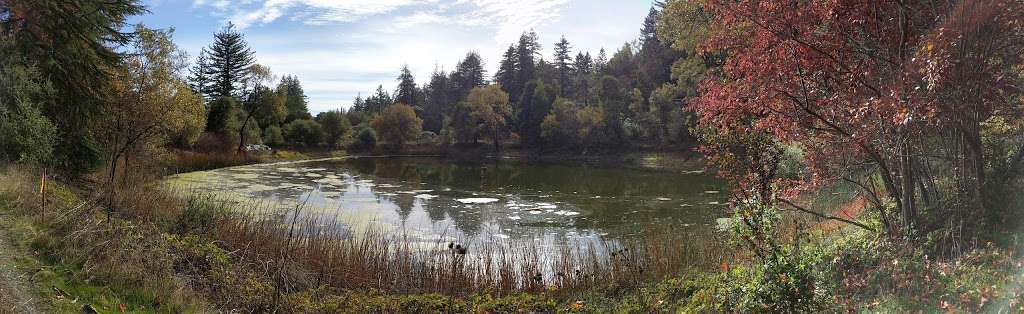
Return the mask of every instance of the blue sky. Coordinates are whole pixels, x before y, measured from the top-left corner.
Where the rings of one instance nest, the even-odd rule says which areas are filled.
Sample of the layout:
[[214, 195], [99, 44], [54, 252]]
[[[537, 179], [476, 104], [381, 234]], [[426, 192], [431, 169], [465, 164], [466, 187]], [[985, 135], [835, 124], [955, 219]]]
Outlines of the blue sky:
[[651, 5], [651, 0], [233, 0], [145, 0], [149, 14], [133, 18], [132, 23], [142, 22], [154, 28], [175, 27], [175, 41], [193, 57], [212, 41], [212, 34], [229, 20], [239, 25], [256, 54], [257, 62], [269, 66], [276, 75], [294, 74], [299, 77], [309, 98], [311, 111], [316, 112], [349, 106], [358, 93], [369, 94], [381, 83], [390, 92], [396, 84], [395, 78], [403, 65], [408, 64], [420, 84], [426, 83], [435, 67], [450, 69], [470, 50], [482, 54], [489, 77], [497, 69], [501, 54], [513, 43], [524, 30], [535, 29], [539, 34], [546, 59], [550, 60], [552, 45], [564, 34], [576, 51], [589, 51], [595, 55], [602, 46], [611, 54], [625, 43], [635, 40]]

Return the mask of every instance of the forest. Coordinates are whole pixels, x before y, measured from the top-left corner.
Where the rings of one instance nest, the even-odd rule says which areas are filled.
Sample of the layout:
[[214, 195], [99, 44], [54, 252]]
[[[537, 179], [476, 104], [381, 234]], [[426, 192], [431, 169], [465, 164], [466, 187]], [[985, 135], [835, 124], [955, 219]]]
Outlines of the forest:
[[[0, 289], [0, 308], [14, 312], [63, 312], [504, 313], [584, 313], [1024, 312], [1024, 256], [1021, 251], [1024, 173], [1024, 4], [1021, 0], [879, 1], [773, 1], [657, 0], [636, 27], [638, 37], [606, 52], [575, 49], [570, 38], [543, 38], [529, 28], [495, 61], [471, 50], [449, 70], [440, 65], [427, 77], [416, 78], [408, 66], [396, 69], [394, 79], [356, 97], [352, 105], [315, 113], [298, 75], [273, 72], [247, 42], [248, 31], [229, 22], [221, 24], [198, 55], [190, 56], [175, 40], [175, 31], [128, 21], [151, 12], [140, 0], [0, 0]], [[623, 169], [640, 153], [699, 167], [668, 170], [672, 176], [713, 175], [723, 182], [720, 202], [717, 187], [698, 190], [701, 202], [682, 203], [674, 211], [702, 205], [714, 212], [706, 229], [659, 220], [622, 239], [600, 239], [605, 251], [572, 245], [549, 253], [529, 245], [471, 245], [445, 240], [426, 250], [401, 235], [373, 229], [358, 237], [337, 232], [356, 229], [304, 205], [278, 206], [227, 198], [195, 189], [167, 189], [166, 177], [258, 165], [373, 156], [430, 156], [438, 160], [417, 164], [357, 164], [359, 178], [417, 177], [467, 189], [532, 178], [551, 180], [582, 192], [590, 186], [573, 181], [573, 169], [500, 165], [503, 158], [523, 158], [522, 165], [547, 158], [601, 160]], [[625, 190], [623, 198], [651, 189], [684, 188], [678, 178], [586, 167], [603, 185]], [[559, 216], [588, 216], [596, 226], [598, 210], [629, 212], [624, 202], [588, 210], [541, 198], [538, 207], [510, 217], [514, 222], [559, 206]], [[460, 210], [490, 199], [471, 191], [430, 215], [430, 222], [450, 220], [482, 226]], [[442, 192], [420, 188], [398, 204], [403, 227], [415, 204], [422, 207]], [[333, 178], [309, 173], [326, 187]], [[463, 169], [465, 159], [484, 166]], [[623, 178], [655, 182], [618, 183]]]

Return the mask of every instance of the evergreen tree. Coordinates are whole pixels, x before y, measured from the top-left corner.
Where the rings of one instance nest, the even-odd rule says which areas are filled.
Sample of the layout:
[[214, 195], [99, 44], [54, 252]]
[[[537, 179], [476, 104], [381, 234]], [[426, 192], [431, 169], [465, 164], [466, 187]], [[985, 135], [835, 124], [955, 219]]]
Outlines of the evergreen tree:
[[451, 93], [450, 81], [447, 73], [442, 70], [435, 69], [431, 76], [430, 82], [424, 87], [425, 101], [422, 117], [424, 121], [423, 126], [423, 130], [439, 133], [443, 127], [444, 119], [445, 115], [450, 115], [450, 110], [451, 106], [454, 102]]
[[241, 33], [235, 30], [235, 26], [229, 22], [222, 30], [215, 34], [215, 41], [209, 48], [210, 57], [209, 74], [214, 83], [208, 93], [211, 98], [228, 97], [241, 97], [241, 90], [240, 86], [249, 74], [249, 68], [254, 62], [254, 53], [248, 46]]
[[517, 129], [523, 144], [528, 147], [537, 148], [541, 146], [541, 123], [551, 110], [553, 103], [557, 97], [556, 92], [541, 81], [531, 81], [525, 87], [521, 99], [520, 108], [517, 119]]
[[195, 63], [189, 70], [189, 74], [188, 79], [190, 86], [194, 93], [198, 94], [203, 96], [204, 100], [208, 101], [212, 100], [207, 93], [210, 88], [212, 82], [209, 75], [210, 70], [209, 63], [209, 54], [206, 48], [204, 46], [199, 54]]
[[572, 65], [571, 48], [570, 44], [564, 36], [563, 36], [559, 42], [555, 44], [554, 55], [554, 64], [557, 74], [557, 79], [561, 92], [560, 96], [573, 95], [572, 76]]
[[502, 86], [503, 89], [516, 99], [521, 91], [515, 84], [515, 79], [517, 64], [516, 49], [515, 45], [510, 45], [507, 51], [503, 54], [499, 69], [494, 78], [494, 82]]
[[606, 72], [606, 68], [608, 63], [608, 59], [606, 51], [604, 48], [601, 48], [594, 62], [594, 72], [597, 74], [603, 74]]
[[54, 92], [53, 100], [44, 103], [43, 112], [61, 131], [54, 155], [55, 161], [66, 173], [74, 175], [82, 173], [100, 164], [101, 152], [88, 127], [90, 122], [110, 100], [109, 91], [114, 69], [123, 64], [125, 55], [120, 48], [129, 43], [134, 35], [126, 30], [126, 18], [146, 11], [139, 0], [82, 1], [52, 0], [35, 0], [31, 1], [0, 1], [0, 34], [15, 43], [16, 51], [37, 67], [42, 78], [48, 82]]
[[590, 90], [592, 85], [593, 67], [593, 62], [589, 52], [585, 54], [581, 53], [577, 54], [573, 67], [574, 86], [575, 86], [573, 98], [579, 103], [585, 106], [590, 104]]
[[474, 88], [487, 85], [486, 78], [486, 71], [482, 60], [479, 54], [475, 52], [469, 52], [463, 60], [458, 63], [456, 67], [456, 71], [452, 73], [453, 78], [453, 82], [456, 86], [457, 92], [456, 99], [463, 99]]
[[400, 74], [396, 79], [399, 83], [395, 93], [395, 102], [402, 103], [415, 107], [419, 105], [417, 102], [418, 98], [417, 95], [419, 90], [415, 82], [414, 76], [412, 74], [407, 65], [404, 65]]
[[287, 75], [282, 78], [278, 88], [280, 90], [284, 90], [285, 94], [285, 105], [287, 109], [287, 116], [283, 122], [286, 123], [296, 120], [313, 118], [309, 112], [308, 107], [308, 99], [297, 76]]
[[637, 60], [639, 76], [639, 87], [644, 95], [649, 95], [654, 89], [671, 80], [671, 71], [673, 63], [681, 57], [681, 54], [670, 47], [658, 38], [657, 34], [658, 24], [661, 18], [661, 15], [656, 6], [651, 8], [649, 14], [645, 20], [641, 33], [641, 49], [637, 56]]
[[[536, 63], [535, 58], [538, 54], [541, 48], [537, 34], [532, 30], [522, 34], [517, 45], [516, 55], [517, 59], [515, 73], [515, 86], [518, 88], [525, 86], [529, 82], [536, 78]], [[518, 102], [521, 98], [516, 98], [512, 102]]]

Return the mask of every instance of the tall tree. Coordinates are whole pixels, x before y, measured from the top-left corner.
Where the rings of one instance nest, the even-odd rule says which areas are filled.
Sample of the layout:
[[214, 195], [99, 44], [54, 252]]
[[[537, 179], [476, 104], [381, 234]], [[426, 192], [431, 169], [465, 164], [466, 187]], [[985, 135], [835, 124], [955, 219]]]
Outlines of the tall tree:
[[422, 117], [424, 121], [423, 126], [423, 130], [439, 133], [443, 127], [445, 115], [450, 115], [450, 110], [455, 98], [451, 97], [451, 84], [447, 73], [440, 69], [436, 69], [431, 75], [430, 81], [424, 88], [425, 100]]
[[[516, 85], [516, 72], [517, 64], [516, 49], [515, 45], [510, 45], [509, 47], [503, 55], [499, 66], [499, 70], [495, 73], [494, 82], [498, 84], [511, 95], [517, 95], [522, 91]], [[513, 96], [517, 98], [519, 96]]]
[[282, 93], [285, 95], [285, 106], [287, 110], [287, 115], [283, 122], [286, 123], [296, 120], [313, 118], [308, 109], [308, 99], [304, 92], [303, 88], [298, 77], [291, 75], [286, 75], [281, 80], [277, 88]]
[[641, 31], [641, 48], [637, 55], [637, 59], [639, 75], [639, 86], [644, 95], [649, 95], [654, 89], [671, 80], [671, 74], [672, 64], [681, 57], [680, 53], [672, 49], [658, 37], [657, 32], [661, 18], [661, 12], [657, 10], [656, 6], [651, 8]]
[[531, 81], [524, 89], [521, 103], [517, 118], [517, 129], [523, 143], [527, 147], [537, 148], [541, 146], [541, 124], [551, 110], [553, 102], [557, 98], [556, 91], [539, 81]]
[[408, 65], [404, 65], [399, 76], [396, 79], [399, 83], [395, 93], [395, 102], [402, 103], [415, 107], [421, 104], [417, 104], [419, 90], [414, 77], [408, 67]]
[[20, 53], [38, 67], [41, 76], [52, 85], [54, 92], [54, 101], [46, 103], [42, 111], [60, 130], [59, 142], [55, 151], [56, 162], [68, 173], [77, 174], [99, 164], [102, 154], [87, 126], [110, 100], [110, 82], [118, 66], [122, 64], [125, 57], [120, 48], [130, 42], [133, 34], [125, 31], [127, 17], [145, 12], [143, 5], [138, 0], [79, 0], [75, 1], [57, 0], [13, 1], [0, 1], [0, 33], [14, 41]]
[[189, 68], [189, 72], [188, 81], [193, 92], [203, 96], [205, 100], [209, 101], [210, 97], [206, 94], [210, 89], [212, 81], [209, 74], [211, 72], [210, 68], [209, 53], [205, 47], [201, 49], [201, 50], [193, 66]]
[[124, 174], [128, 174], [131, 157], [154, 145], [162, 145], [181, 129], [189, 127], [198, 129], [202, 127], [204, 109], [201, 97], [193, 93], [185, 80], [177, 74], [187, 68], [187, 55], [172, 42], [170, 32], [150, 30], [138, 24], [134, 30], [138, 34], [129, 51], [130, 57], [118, 73], [112, 85], [114, 100], [106, 108], [102, 123], [105, 127], [101, 132], [108, 148], [110, 165], [109, 169], [108, 186], [110, 193], [109, 205], [113, 205], [117, 185], [115, 181], [119, 163], [124, 162]]
[[554, 55], [554, 65], [557, 72], [557, 80], [561, 93], [560, 95], [564, 97], [568, 97], [568, 95], [573, 95], [574, 88], [573, 90], [572, 78], [573, 66], [571, 52], [571, 45], [563, 35], [561, 40], [555, 44]]
[[250, 74], [243, 85], [250, 86], [246, 92], [246, 99], [241, 103], [242, 115], [242, 122], [239, 132], [239, 139], [238, 152], [242, 152], [246, 143], [246, 136], [249, 130], [250, 123], [254, 121], [254, 118], [261, 115], [281, 117], [287, 115], [287, 109], [285, 105], [286, 89], [273, 90], [269, 86], [274, 79], [274, 77], [269, 68], [258, 64], [253, 64], [248, 71]]
[[511, 118], [512, 112], [508, 94], [495, 84], [490, 86], [474, 88], [467, 97], [465, 103], [471, 108], [471, 116], [479, 126], [482, 131], [487, 133], [491, 138], [496, 151], [500, 151], [500, 144], [502, 135], [506, 133], [506, 127], [508, 119]]
[[395, 145], [400, 148], [407, 142], [416, 138], [422, 130], [422, 120], [417, 117], [414, 109], [410, 106], [401, 103], [389, 106], [378, 116], [370, 123], [378, 134], [389, 143]]
[[605, 74], [608, 63], [608, 59], [606, 51], [604, 48], [601, 48], [597, 56], [594, 60], [594, 72], [600, 74]]
[[215, 39], [213, 44], [209, 48], [209, 74], [213, 82], [210, 89], [207, 93], [211, 98], [228, 97], [242, 97], [242, 87], [240, 86], [249, 75], [250, 66], [254, 64], [254, 53], [250, 48], [241, 33], [236, 30], [234, 25], [230, 22], [214, 35]]
[[[537, 33], [531, 30], [522, 34], [516, 47], [516, 57], [515, 84], [516, 88], [522, 88], [529, 82], [535, 79], [537, 74], [536, 67], [536, 57], [538, 57], [541, 47]], [[515, 102], [518, 102], [519, 98], [516, 96]]]
[[476, 52], [469, 52], [464, 59], [457, 64], [456, 69], [452, 74], [453, 83], [456, 84], [457, 93], [454, 99], [462, 99], [474, 88], [487, 85], [486, 72], [481, 56]]
[[576, 56], [573, 67], [574, 92], [573, 99], [585, 106], [589, 105], [591, 97], [590, 89], [592, 88], [593, 66], [593, 62], [589, 52], [585, 54], [581, 52]]

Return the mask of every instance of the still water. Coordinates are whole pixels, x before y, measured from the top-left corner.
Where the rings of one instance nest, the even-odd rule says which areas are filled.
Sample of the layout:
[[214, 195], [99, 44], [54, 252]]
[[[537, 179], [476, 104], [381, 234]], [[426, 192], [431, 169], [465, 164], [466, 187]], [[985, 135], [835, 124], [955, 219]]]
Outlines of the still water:
[[724, 216], [724, 183], [700, 171], [677, 171], [651, 170], [594, 164], [525, 162], [517, 161], [459, 162], [427, 157], [362, 157], [292, 163], [254, 165], [175, 175], [167, 179], [172, 186], [219, 193], [238, 199], [262, 201], [282, 210], [301, 202], [316, 213], [335, 217], [352, 231], [369, 227], [400, 232], [413, 241], [432, 242], [454, 240], [468, 242], [501, 240], [507, 242], [535, 241], [546, 244], [577, 240], [622, 238], [636, 235], [651, 227], [662, 226], [699, 230], [713, 228], [716, 219]]

